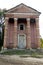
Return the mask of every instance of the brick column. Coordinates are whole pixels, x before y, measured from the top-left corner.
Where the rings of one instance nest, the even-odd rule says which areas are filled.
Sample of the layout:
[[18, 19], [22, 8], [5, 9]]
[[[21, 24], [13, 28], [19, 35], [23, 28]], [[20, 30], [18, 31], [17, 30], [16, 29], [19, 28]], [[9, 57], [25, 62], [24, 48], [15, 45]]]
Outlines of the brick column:
[[5, 20], [5, 24], [4, 35], [4, 44], [3, 45], [4, 49], [6, 49], [7, 43], [7, 36], [8, 24], [8, 18], [6, 16]]
[[17, 18], [14, 18], [14, 48], [17, 48]]
[[37, 42], [36, 40], [37, 44], [36, 42], [38, 48], [40, 48], [40, 39], [39, 28], [39, 18], [36, 18], [36, 38]]
[[26, 41], [27, 47], [27, 49], [30, 49], [31, 47], [31, 37], [30, 26], [30, 18], [27, 18], [27, 31], [26, 29], [27, 35], [26, 34], [27, 41], [26, 39], [27, 43]]

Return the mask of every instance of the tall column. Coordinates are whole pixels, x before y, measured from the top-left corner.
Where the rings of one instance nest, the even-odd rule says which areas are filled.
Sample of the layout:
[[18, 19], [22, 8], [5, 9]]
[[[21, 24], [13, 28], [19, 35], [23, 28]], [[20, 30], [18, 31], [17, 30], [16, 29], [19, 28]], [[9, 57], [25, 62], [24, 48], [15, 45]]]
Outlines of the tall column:
[[39, 28], [39, 18], [36, 18], [36, 38], [37, 42], [36, 40], [37, 44], [36, 42], [38, 48], [40, 48], [40, 39]]
[[4, 49], [6, 49], [7, 43], [7, 36], [8, 24], [8, 18], [6, 16], [5, 20], [5, 24], [4, 35], [4, 44], [3, 45]]
[[17, 18], [14, 18], [14, 48], [17, 48]]
[[30, 18], [27, 18], [27, 31], [26, 29], [27, 35], [26, 34], [27, 41], [26, 39], [27, 43], [27, 49], [30, 49], [31, 47], [31, 36], [30, 25]]

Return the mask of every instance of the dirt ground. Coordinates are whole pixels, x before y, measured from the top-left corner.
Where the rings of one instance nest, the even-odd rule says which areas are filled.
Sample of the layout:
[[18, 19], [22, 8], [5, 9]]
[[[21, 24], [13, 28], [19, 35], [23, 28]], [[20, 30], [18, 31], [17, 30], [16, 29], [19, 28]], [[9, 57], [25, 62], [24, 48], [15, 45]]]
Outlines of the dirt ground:
[[0, 65], [43, 65], [43, 58], [33, 58], [31, 57], [23, 58], [17, 55], [8, 56], [7, 54], [7, 56], [3, 55], [4, 56], [0, 55]]

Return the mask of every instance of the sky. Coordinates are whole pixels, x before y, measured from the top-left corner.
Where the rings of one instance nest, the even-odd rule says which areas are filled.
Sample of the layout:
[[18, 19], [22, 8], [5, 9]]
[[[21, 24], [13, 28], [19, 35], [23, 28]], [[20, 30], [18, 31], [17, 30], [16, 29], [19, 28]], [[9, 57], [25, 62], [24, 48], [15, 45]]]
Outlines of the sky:
[[39, 18], [39, 24], [40, 34], [43, 39], [43, 0], [0, 0], [0, 8], [3, 9], [4, 8], [9, 9], [18, 5], [21, 3], [27, 4], [26, 5], [31, 7], [39, 11], [40, 13], [41, 11], [41, 14]]

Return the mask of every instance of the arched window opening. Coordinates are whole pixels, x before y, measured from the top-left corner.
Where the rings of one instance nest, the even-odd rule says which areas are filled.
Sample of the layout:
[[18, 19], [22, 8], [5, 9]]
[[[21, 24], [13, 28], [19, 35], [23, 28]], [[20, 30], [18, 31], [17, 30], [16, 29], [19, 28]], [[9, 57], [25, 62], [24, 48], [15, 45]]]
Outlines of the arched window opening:
[[19, 26], [19, 30], [25, 30], [25, 24], [24, 23], [20, 23]]
[[26, 18], [18, 18], [18, 30], [25, 30], [26, 28]]

